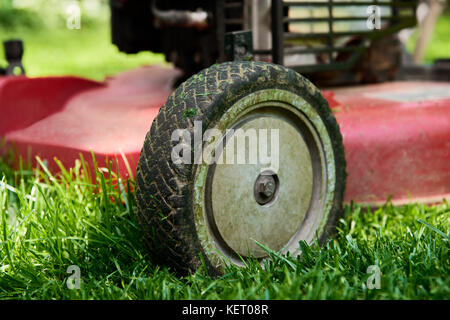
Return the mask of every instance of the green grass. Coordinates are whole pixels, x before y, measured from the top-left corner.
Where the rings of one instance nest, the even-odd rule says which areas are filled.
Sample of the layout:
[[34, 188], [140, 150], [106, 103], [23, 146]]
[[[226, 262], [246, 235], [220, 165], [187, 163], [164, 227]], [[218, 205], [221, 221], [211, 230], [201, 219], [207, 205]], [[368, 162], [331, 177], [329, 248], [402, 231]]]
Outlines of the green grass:
[[[58, 28], [42, 28], [37, 30], [26, 28], [20, 28], [13, 30], [0, 29], [0, 41], [16, 38], [21, 38], [24, 42], [25, 51], [23, 61], [27, 74], [32, 77], [54, 75], [75, 75], [102, 81], [104, 77], [141, 66], [159, 63], [164, 63], [164, 55], [147, 52], [141, 52], [137, 54], [128, 55], [119, 51], [111, 42], [109, 24], [105, 22], [101, 24], [91, 24], [78, 30], [70, 30], [64, 27]], [[6, 66], [3, 50], [0, 50], [0, 66]]]
[[[0, 188], [0, 299], [195, 299], [450, 299], [449, 252], [449, 231], [450, 205], [446, 203], [430, 207], [422, 204], [408, 205], [396, 208], [389, 204], [371, 213], [355, 205], [345, 207], [345, 216], [339, 223], [336, 236], [320, 248], [303, 246], [302, 257], [281, 256], [271, 252], [272, 259], [266, 262], [264, 270], [258, 263], [251, 262], [244, 268], [230, 266], [223, 277], [212, 279], [203, 270], [182, 278], [176, 277], [170, 270], [152, 263], [141, 240], [139, 228], [134, 213], [134, 193], [124, 191], [132, 189], [133, 181], [118, 181], [112, 177], [106, 180], [99, 174], [93, 182], [84, 174], [80, 161], [76, 167], [56, 177], [42, 171], [20, 170], [14, 171], [4, 164], [0, 164], [0, 177], [3, 176]], [[366, 272], [371, 264], [381, 268], [381, 289], [368, 289], [365, 284], [369, 276]], [[81, 289], [67, 289], [68, 276], [67, 268], [75, 264], [81, 269]]]

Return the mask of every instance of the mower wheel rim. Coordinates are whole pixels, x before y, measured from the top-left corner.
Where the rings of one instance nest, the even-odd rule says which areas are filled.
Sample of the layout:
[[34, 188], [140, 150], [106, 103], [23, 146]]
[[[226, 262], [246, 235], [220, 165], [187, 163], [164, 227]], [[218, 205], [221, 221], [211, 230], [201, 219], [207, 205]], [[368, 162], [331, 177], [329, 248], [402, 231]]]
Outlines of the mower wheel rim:
[[[276, 89], [256, 91], [235, 103], [214, 125], [214, 129], [229, 133], [210, 142], [214, 147], [204, 145], [203, 151], [215, 149], [216, 163], [220, 157], [220, 141], [226, 150], [222, 155], [222, 164], [200, 162], [196, 169], [194, 184], [194, 212], [197, 231], [206, 254], [216, 267], [223, 267], [224, 259], [241, 266], [244, 259], [250, 256], [261, 259], [267, 256], [267, 251], [259, 245], [278, 252], [299, 253], [298, 240], [304, 240], [310, 243], [316, 235], [321, 233], [330, 209], [334, 190], [334, 159], [330, 138], [322, 120], [315, 109], [306, 101], [292, 92]], [[253, 129], [265, 129], [269, 130], [279, 128], [279, 167], [259, 163], [249, 163], [250, 158], [246, 156], [246, 164], [227, 164], [228, 142], [239, 128], [246, 132]], [[260, 173], [272, 172], [278, 181], [276, 194], [266, 205], [256, 202], [254, 185]], [[267, 141], [271, 150], [271, 133], [267, 133]], [[234, 129], [234, 134], [230, 134], [229, 128]]]

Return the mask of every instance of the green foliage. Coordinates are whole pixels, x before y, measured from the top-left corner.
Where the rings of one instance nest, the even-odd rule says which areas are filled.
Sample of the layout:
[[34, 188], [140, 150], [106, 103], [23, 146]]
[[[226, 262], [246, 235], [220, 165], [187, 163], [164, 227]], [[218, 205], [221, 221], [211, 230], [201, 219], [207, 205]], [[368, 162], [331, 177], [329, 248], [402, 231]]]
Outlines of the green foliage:
[[[82, 24], [81, 30], [70, 30], [65, 27], [61, 28], [41, 29], [34, 30], [20, 29], [10, 31], [0, 29], [0, 42], [13, 38], [21, 38], [24, 42], [24, 54], [23, 61], [27, 74], [32, 77], [38, 76], [61, 75], [74, 75], [99, 80], [103, 80], [105, 76], [113, 75], [126, 70], [136, 68], [142, 65], [148, 65], [164, 62], [164, 55], [148, 52], [143, 52], [131, 55], [120, 52], [111, 42], [109, 24], [97, 24], [89, 27]], [[3, 59], [3, 50], [0, 50], [0, 66], [7, 64]]]
[[[67, 170], [61, 166], [62, 173], [55, 177], [45, 170], [23, 170], [13, 171], [4, 165], [0, 166], [3, 172], [0, 189], [0, 299], [18, 298], [23, 299], [448, 299], [450, 295], [449, 231], [450, 205], [446, 203], [429, 207], [421, 204], [393, 207], [390, 203], [375, 211], [366, 210], [357, 205], [345, 206], [345, 216], [339, 223], [336, 236], [322, 246], [301, 244], [303, 255], [298, 257], [283, 256], [267, 248], [270, 258], [262, 266], [255, 261], [249, 261], [244, 269], [230, 265], [223, 276], [215, 279], [211, 278], [203, 271], [179, 279], [167, 268], [154, 265], [147, 255], [134, 213], [133, 180], [120, 180], [109, 170], [106, 178], [99, 173], [91, 179], [82, 161], [78, 161], [74, 169]], [[78, 265], [81, 270], [81, 289], [69, 290], [66, 285], [69, 275], [66, 271], [69, 265]], [[366, 270], [372, 264], [381, 268], [381, 289], [368, 289], [366, 283], [370, 275]]]
[[41, 29], [64, 28], [69, 15], [67, 9], [70, 4], [77, 3], [81, 10], [81, 23], [86, 27], [92, 26], [106, 22], [109, 17], [109, 13], [108, 2], [103, 0], [68, 0], [64, 1], [58, 0], [38, 0], [18, 1], [20, 5], [14, 4], [13, 0], [0, 0], [0, 28], [9, 30], [24, 29]]
[[43, 21], [36, 12], [31, 10], [25, 9], [17, 9], [10, 6], [4, 6], [0, 5], [0, 30], [14, 30], [20, 28], [32, 29], [33, 28], [39, 28], [43, 26]]

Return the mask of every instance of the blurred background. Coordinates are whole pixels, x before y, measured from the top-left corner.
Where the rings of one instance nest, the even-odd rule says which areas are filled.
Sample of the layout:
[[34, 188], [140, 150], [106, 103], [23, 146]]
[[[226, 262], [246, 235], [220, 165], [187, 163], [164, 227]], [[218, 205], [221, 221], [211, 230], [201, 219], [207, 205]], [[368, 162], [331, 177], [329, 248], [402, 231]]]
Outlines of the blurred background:
[[[24, 52], [23, 63], [28, 76], [63, 75], [76, 75], [98, 80], [103, 80], [105, 76], [112, 75], [122, 71], [144, 65], [159, 63], [164, 63], [164, 55], [146, 52], [130, 55], [121, 52], [111, 43], [110, 26], [110, 12], [108, 0], [0, 0], [0, 42], [18, 37], [24, 41]], [[4, 57], [3, 46], [0, 46], [0, 67], [6, 67], [7, 63]]]
[[[24, 41], [25, 51], [23, 61], [28, 76], [62, 75], [71, 74], [98, 80], [103, 80], [105, 76], [112, 75], [122, 71], [144, 65], [159, 63], [164, 63], [164, 55], [145, 52], [129, 55], [120, 52], [111, 42], [109, 21], [110, 15], [108, 0], [0, 0], [0, 41], [19, 38]], [[425, 63], [429, 63], [438, 58], [450, 58], [450, 5], [448, 5], [437, 21], [432, 38], [427, 48], [423, 59]], [[406, 43], [406, 50], [412, 53], [417, 39], [417, 32], [412, 32]], [[0, 67], [5, 67], [4, 51], [0, 49]]]

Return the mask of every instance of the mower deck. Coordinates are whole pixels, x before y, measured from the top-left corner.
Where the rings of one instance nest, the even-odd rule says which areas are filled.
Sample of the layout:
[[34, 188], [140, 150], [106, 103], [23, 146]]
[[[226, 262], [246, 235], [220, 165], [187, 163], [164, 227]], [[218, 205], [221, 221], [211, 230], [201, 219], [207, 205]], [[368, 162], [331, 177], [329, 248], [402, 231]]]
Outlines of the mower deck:
[[[128, 174], [125, 156], [133, 172], [136, 167], [145, 136], [158, 112], [172, 91], [172, 83], [179, 74], [178, 70], [157, 66], [152, 66], [126, 72], [101, 83], [73, 77], [28, 78], [24, 77], [0, 78], [0, 133], [23, 159], [33, 159], [37, 156], [46, 161], [50, 170], [59, 171], [53, 159], [57, 158], [67, 167], [71, 167], [81, 154], [90, 163], [92, 149], [98, 166], [106, 166], [106, 159], [118, 159], [118, 172], [124, 175]], [[334, 112], [341, 129], [345, 144], [348, 176], [345, 200], [379, 206], [389, 198], [396, 204], [412, 201], [437, 202], [450, 197], [450, 84], [433, 82], [395, 82], [322, 91]]]
[[[7, 115], [0, 120], [0, 136], [5, 136], [7, 141], [13, 144], [14, 148], [23, 159], [34, 160], [37, 155], [46, 162], [50, 170], [59, 171], [54, 158], [59, 160], [67, 167], [71, 167], [81, 154], [89, 163], [92, 158], [90, 151], [92, 150], [99, 166], [106, 166], [106, 160], [118, 159], [119, 172], [124, 175], [129, 174], [122, 156], [126, 157], [133, 171], [136, 168], [144, 139], [153, 119], [172, 91], [171, 81], [180, 73], [174, 69], [155, 67], [150, 67], [127, 72], [113, 78], [106, 79], [104, 83], [89, 81], [72, 77], [50, 78], [5, 78], [0, 81], [0, 112]], [[29, 114], [39, 109], [41, 114]], [[8, 123], [14, 123], [13, 129]]]

